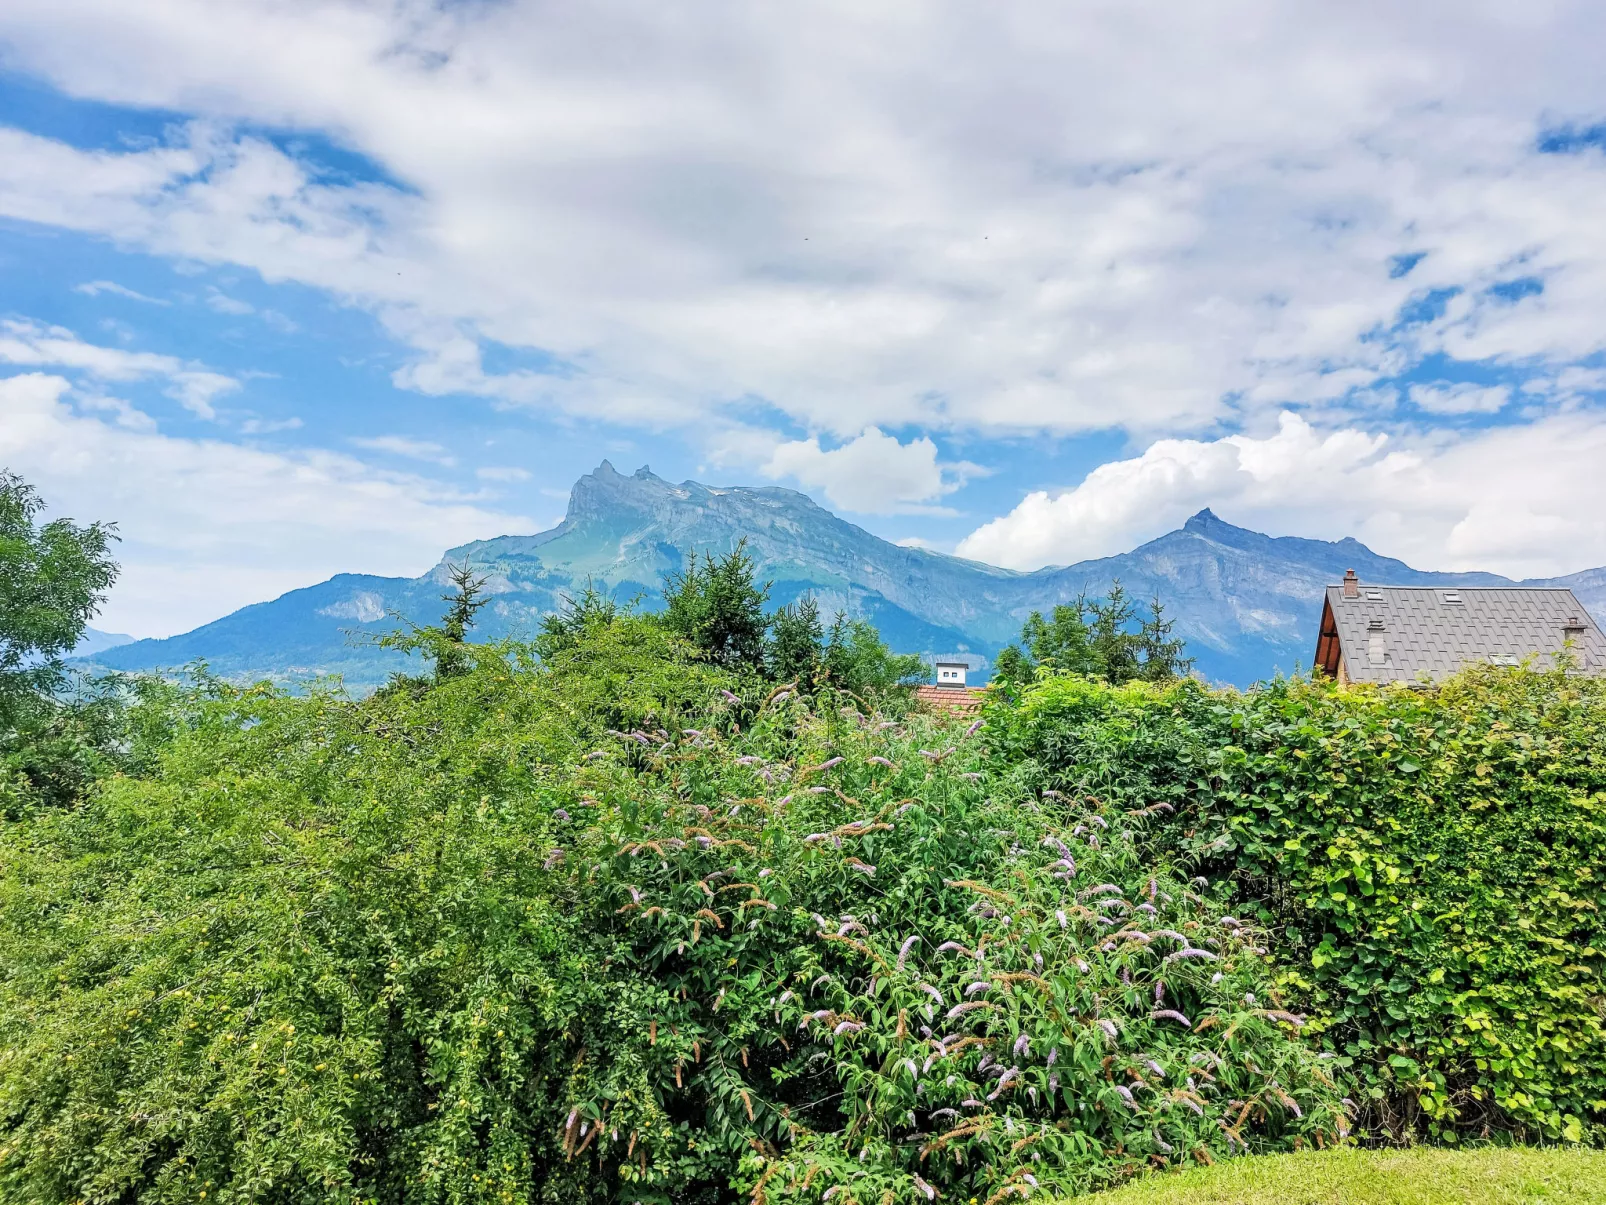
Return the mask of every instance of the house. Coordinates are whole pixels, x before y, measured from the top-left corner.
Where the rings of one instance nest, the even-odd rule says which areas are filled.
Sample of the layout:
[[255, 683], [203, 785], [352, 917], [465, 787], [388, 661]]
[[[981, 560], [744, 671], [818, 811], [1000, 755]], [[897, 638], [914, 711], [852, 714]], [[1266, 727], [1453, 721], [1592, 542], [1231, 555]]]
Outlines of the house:
[[935, 684], [921, 684], [916, 689], [916, 698], [926, 707], [941, 714], [966, 714], [980, 706], [983, 696], [982, 690], [967, 687], [968, 662], [953, 658], [936, 658], [934, 662]]
[[1569, 589], [1514, 587], [1399, 587], [1362, 584], [1351, 569], [1340, 584], [1327, 587], [1314, 660], [1315, 668], [1342, 682], [1372, 683], [1440, 681], [1466, 666], [1477, 664], [1519, 665], [1531, 658], [1544, 668], [1569, 646], [1579, 673], [1606, 675], [1606, 637]]

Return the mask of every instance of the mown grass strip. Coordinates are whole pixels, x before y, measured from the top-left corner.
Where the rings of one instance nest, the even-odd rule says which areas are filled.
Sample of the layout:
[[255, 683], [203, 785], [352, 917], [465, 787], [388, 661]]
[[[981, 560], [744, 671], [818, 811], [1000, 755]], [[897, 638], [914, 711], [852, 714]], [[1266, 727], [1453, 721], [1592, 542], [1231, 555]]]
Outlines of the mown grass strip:
[[1095, 1205], [1539, 1205], [1595, 1205], [1606, 1200], [1606, 1152], [1582, 1149], [1488, 1148], [1458, 1151], [1418, 1148], [1409, 1150], [1346, 1150], [1239, 1159], [1213, 1167], [1144, 1179], [1119, 1189], [1077, 1198]]

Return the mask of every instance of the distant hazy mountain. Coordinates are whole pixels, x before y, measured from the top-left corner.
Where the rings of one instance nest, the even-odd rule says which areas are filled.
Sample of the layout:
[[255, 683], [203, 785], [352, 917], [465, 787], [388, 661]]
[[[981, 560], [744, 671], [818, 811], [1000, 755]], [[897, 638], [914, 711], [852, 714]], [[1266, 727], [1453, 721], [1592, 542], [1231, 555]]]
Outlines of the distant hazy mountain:
[[[417, 579], [346, 575], [248, 607], [181, 636], [129, 643], [91, 655], [96, 664], [123, 670], [169, 669], [202, 659], [224, 676], [286, 680], [339, 672], [354, 689], [376, 685], [405, 659], [355, 642], [397, 626], [396, 614], [421, 624], [440, 617], [448, 564], [468, 563], [489, 576], [495, 602], [482, 613], [478, 631], [486, 637], [534, 632], [540, 617], [589, 580], [613, 595], [652, 608], [661, 602], [660, 583], [689, 550], [725, 552], [744, 536], [777, 605], [813, 593], [827, 616], [839, 609], [871, 619], [898, 651], [973, 654], [979, 663], [1014, 638], [1029, 611], [1105, 592], [1116, 577], [1141, 599], [1159, 593], [1206, 676], [1240, 685], [1310, 663], [1323, 587], [1353, 567], [1364, 581], [1389, 584], [1510, 585], [1494, 573], [1428, 573], [1376, 554], [1353, 539], [1333, 542], [1263, 535], [1233, 526], [1204, 509], [1177, 530], [1118, 556], [1023, 574], [884, 541], [822, 509], [803, 494], [784, 489], [670, 484], [644, 468], [627, 478], [605, 462], [574, 485], [565, 521], [548, 532], [481, 541], [450, 550], [435, 569]], [[1606, 568], [1535, 584], [1570, 585], [1597, 617], [1606, 617]]]
[[125, 634], [109, 633], [92, 628], [86, 628], [70, 655], [77, 658], [90, 657], [108, 650], [132, 643], [134, 638]]

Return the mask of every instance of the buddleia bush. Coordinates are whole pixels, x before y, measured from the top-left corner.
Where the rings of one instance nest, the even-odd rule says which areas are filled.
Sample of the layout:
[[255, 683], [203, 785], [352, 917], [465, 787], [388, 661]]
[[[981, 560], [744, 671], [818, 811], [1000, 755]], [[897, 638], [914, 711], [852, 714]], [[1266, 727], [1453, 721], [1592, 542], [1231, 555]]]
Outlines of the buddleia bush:
[[1138, 1171], [1333, 1141], [1346, 1130], [1340, 1094], [1271, 983], [1256, 933], [1221, 914], [1215, 885], [1179, 882], [1144, 859], [1145, 831], [1164, 814], [1039, 791], [998, 755], [990, 729], [868, 714], [848, 696], [761, 689], [706, 665], [656, 627], [612, 618], [539, 666], [515, 646], [478, 649], [466, 670], [431, 688], [400, 687], [365, 701], [218, 687], [176, 701], [169, 738], [151, 764], [110, 780], [82, 807], [29, 817], [0, 829], [0, 1199], [45, 1202], [684, 1202], [997, 1200], [1114, 1182]]
[[1047, 677], [991, 716], [995, 744], [1018, 772], [1044, 787], [1091, 792], [1121, 807], [1164, 802], [1175, 809], [1150, 836], [1155, 853], [1233, 885], [1232, 907], [1268, 928], [1283, 987], [1313, 1018], [1308, 1031], [1360, 1085], [1366, 1131], [1391, 1140], [1511, 1137], [1523, 1140], [1600, 1141], [1606, 1111], [1606, 680], [1581, 678], [1563, 669], [1485, 667], [1431, 689], [1346, 687], [1294, 678], [1245, 694], [1196, 685], [1110, 687], [1074, 677]]

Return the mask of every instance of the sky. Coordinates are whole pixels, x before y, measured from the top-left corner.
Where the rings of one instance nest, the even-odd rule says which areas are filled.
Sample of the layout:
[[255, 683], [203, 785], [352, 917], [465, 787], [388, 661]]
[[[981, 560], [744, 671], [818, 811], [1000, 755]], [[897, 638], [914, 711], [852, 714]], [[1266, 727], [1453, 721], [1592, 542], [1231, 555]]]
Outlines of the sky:
[[766, 4], [526, 0], [8, 0], [0, 9], [0, 465], [24, 475], [60, 515], [118, 522], [123, 574], [96, 626], [139, 636], [171, 634], [340, 571], [418, 575], [455, 543], [554, 525], [574, 480], [604, 459], [676, 480], [790, 486], [882, 536], [1024, 570], [1128, 550], [1209, 505], [1223, 519], [1277, 535], [1355, 538], [1418, 566], [1548, 577], [1606, 563], [1606, 73], [1606, 5], [1562, 0], [1381, 2], [1054, 0]]

